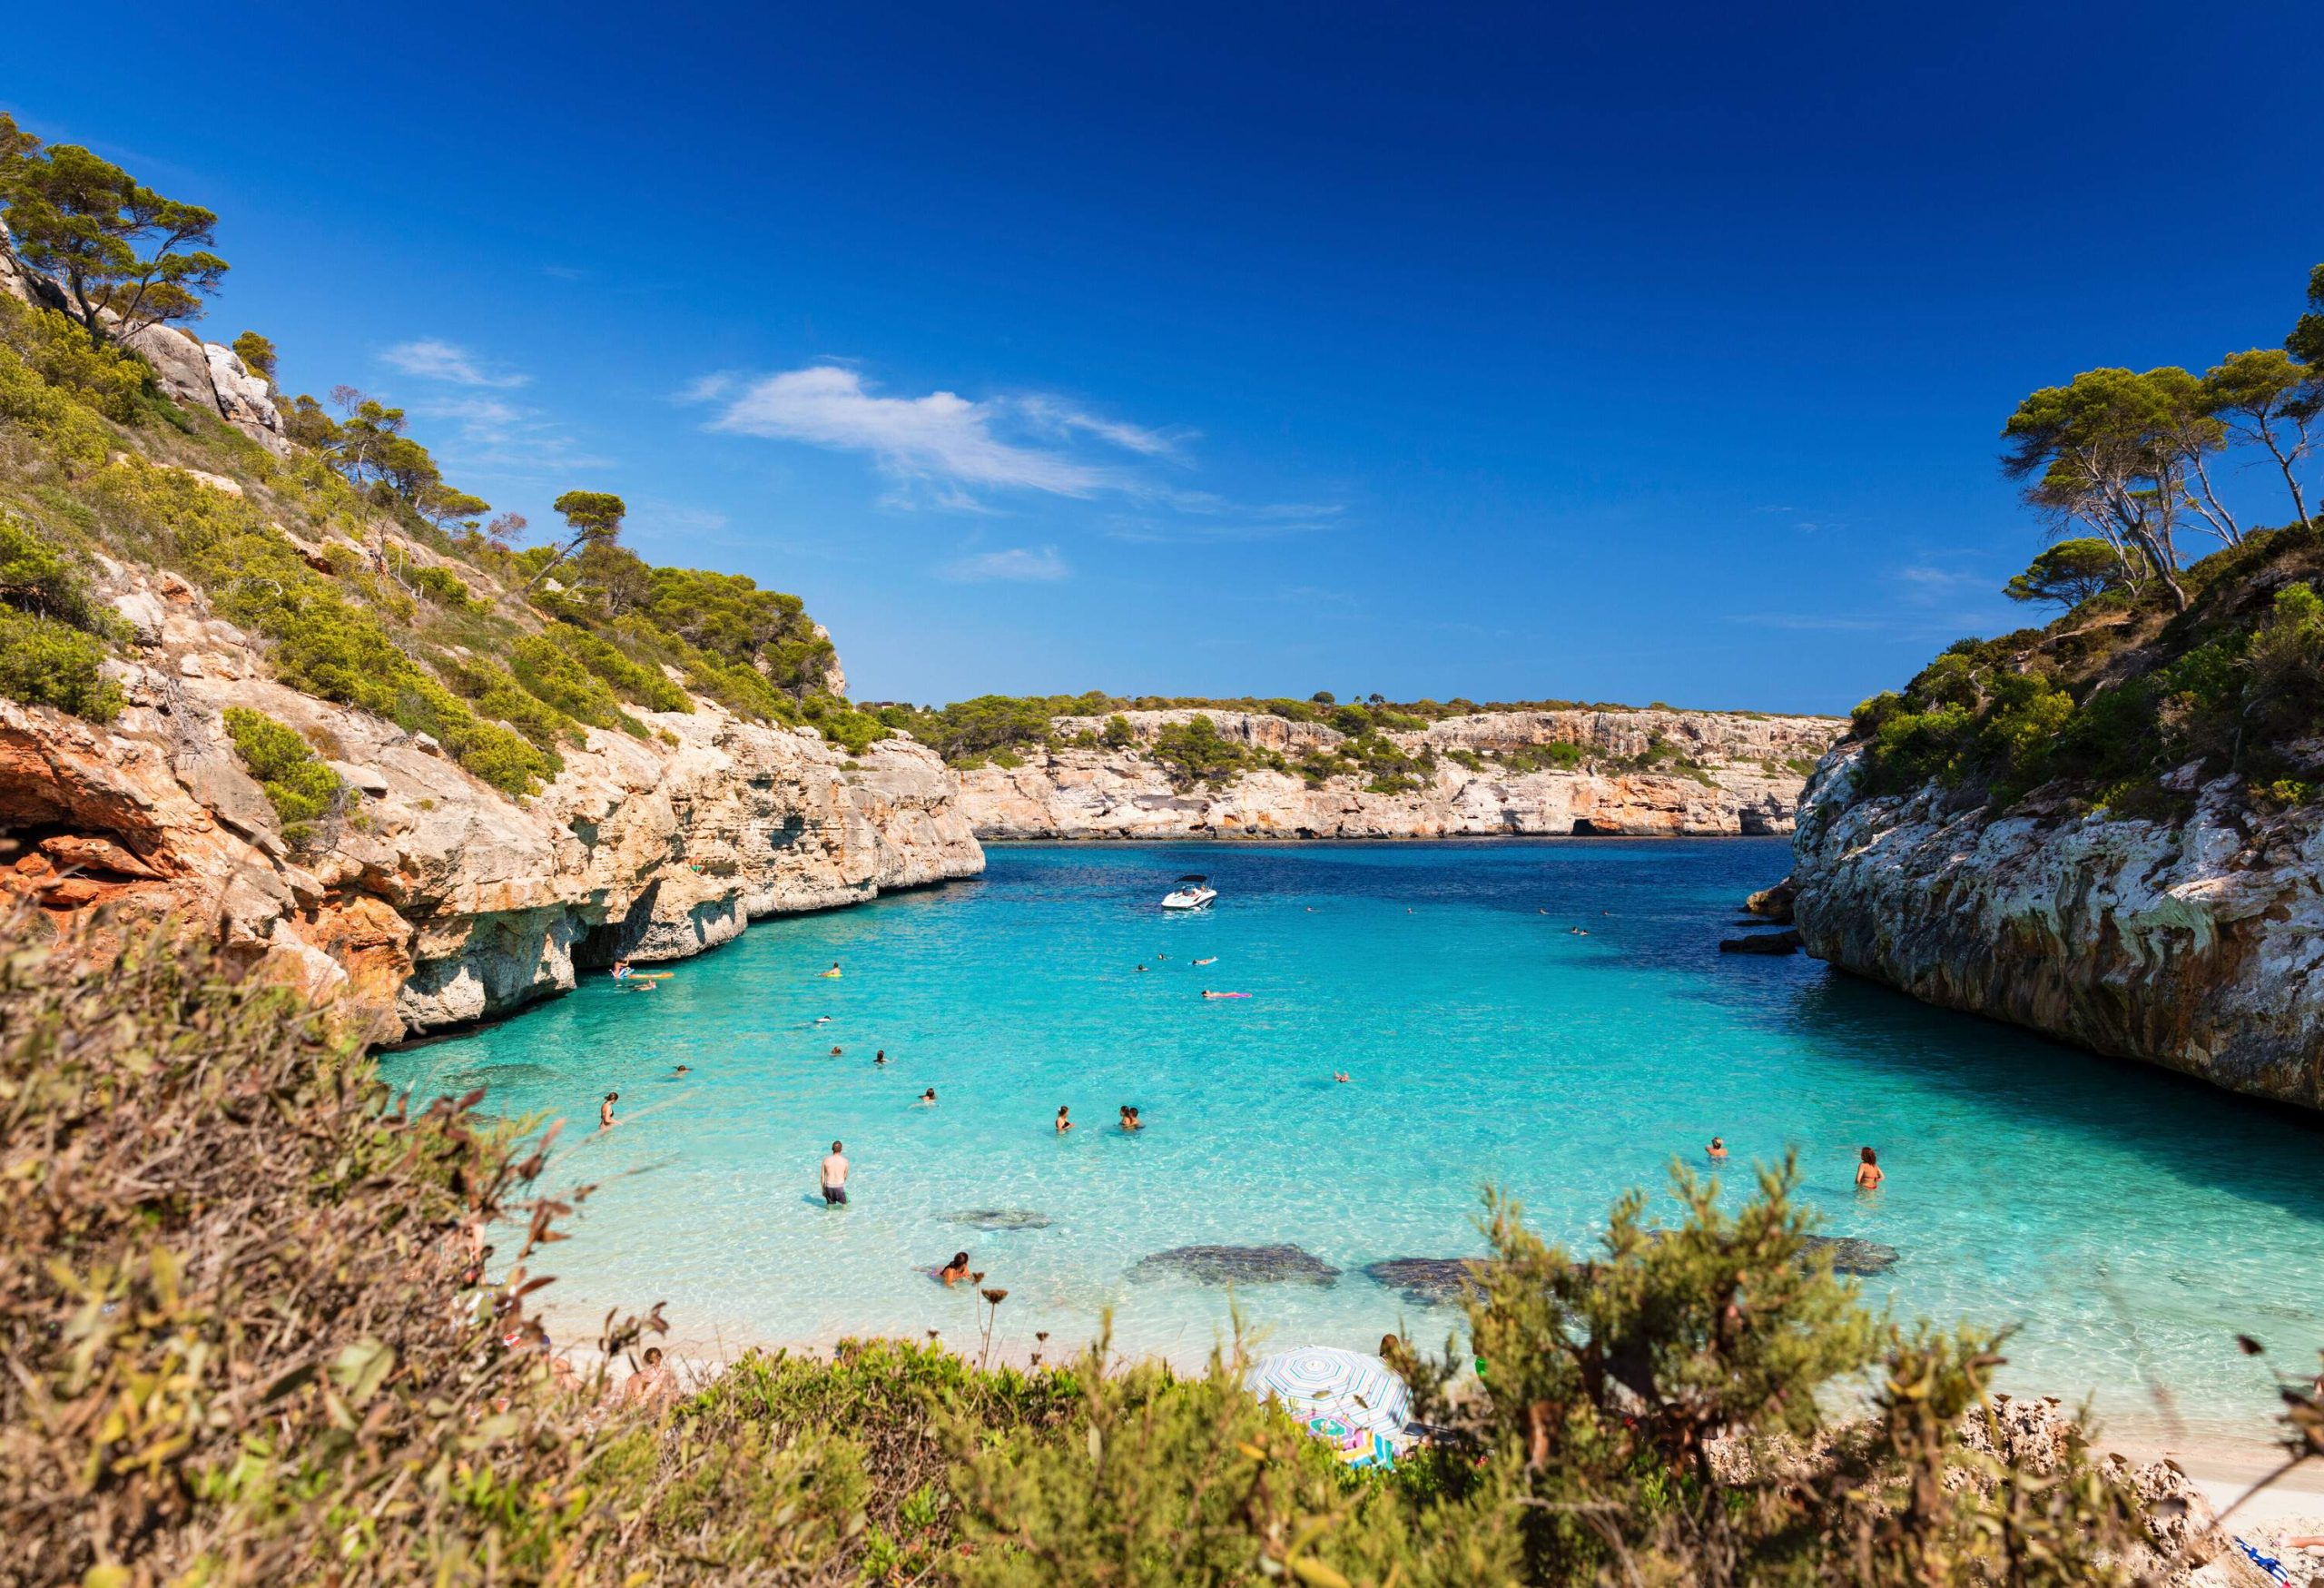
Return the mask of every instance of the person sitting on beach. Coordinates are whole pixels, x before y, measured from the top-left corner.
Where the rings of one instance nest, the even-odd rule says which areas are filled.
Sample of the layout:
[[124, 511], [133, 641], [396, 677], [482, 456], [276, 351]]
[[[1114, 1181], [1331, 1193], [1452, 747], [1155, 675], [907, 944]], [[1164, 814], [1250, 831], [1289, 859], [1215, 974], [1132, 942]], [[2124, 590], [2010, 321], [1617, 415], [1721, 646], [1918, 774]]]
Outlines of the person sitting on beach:
[[970, 1278], [970, 1256], [965, 1250], [956, 1253], [953, 1258], [940, 1270], [937, 1277], [949, 1287]]
[[1073, 1128], [1068, 1116], [1068, 1107], [1061, 1105], [1058, 1110], [1054, 1124], [1056, 1133], [1062, 1135]]
[[1885, 1172], [1878, 1167], [1876, 1155], [1873, 1148], [1866, 1146], [1860, 1149], [1860, 1160], [1855, 1177], [1855, 1184], [1858, 1189], [1868, 1190], [1877, 1189], [1885, 1179]]
[[1708, 1159], [1713, 1162], [1719, 1162], [1727, 1160], [1728, 1155], [1722, 1138], [1715, 1136], [1710, 1141], [1708, 1150]]
[[922, 1106], [932, 1106], [938, 1101], [936, 1090], [932, 1086], [925, 1090], [919, 1101]]
[[844, 1206], [849, 1202], [845, 1183], [850, 1166], [849, 1161], [843, 1155], [842, 1143], [834, 1139], [831, 1152], [821, 1163], [821, 1188], [826, 1206]]
[[617, 1123], [614, 1106], [619, 1097], [617, 1091], [609, 1091], [601, 1102], [600, 1116], [601, 1129], [610, 1129]]
[[645, 1352], [642, 1365], [624, 1385], [623, 1397], [625, 1402], [650, 1406], [656, 1406], [675, 1396], [678, 1386], [675, 1373], [664, 1363], [664, 1352], [658, 1347], [648, 1347]]
[[1142, 1129], [1142, 1120], [1139, 1116], [1139, 1110], [1135, 1106], [1124, 1104], [1120, 1108], [1120, 1128], [1126, 1131], [1133, 1131]]

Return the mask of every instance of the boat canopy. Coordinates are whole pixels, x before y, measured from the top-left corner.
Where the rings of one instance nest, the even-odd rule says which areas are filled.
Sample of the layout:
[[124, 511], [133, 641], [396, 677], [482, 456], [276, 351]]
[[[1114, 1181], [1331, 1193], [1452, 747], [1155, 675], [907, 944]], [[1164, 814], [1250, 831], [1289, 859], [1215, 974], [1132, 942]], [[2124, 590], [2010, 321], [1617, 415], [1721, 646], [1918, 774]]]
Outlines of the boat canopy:
[[1180, 877], [1177, 880], [1182, 883], [1195, 883], [1198, 884], [1206, 883], [1206, 876], [1202, 874], [1187, 874]]

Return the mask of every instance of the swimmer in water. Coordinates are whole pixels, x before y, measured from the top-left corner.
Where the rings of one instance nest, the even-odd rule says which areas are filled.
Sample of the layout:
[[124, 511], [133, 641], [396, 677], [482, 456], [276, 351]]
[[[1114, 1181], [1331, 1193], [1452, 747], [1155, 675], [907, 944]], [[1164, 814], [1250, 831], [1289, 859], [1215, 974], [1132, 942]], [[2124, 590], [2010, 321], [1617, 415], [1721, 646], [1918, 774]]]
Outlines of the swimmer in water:
[[1135, 1131], [1141, 1129], [1143, 1122], [1139, 1116], [1139, 1111], [1135, 1106], [1124, 1104], [1120, 1108], [1120, 1129], [1126, 1131]]
[[617, 982], [625, 980], [631, 975], [631, 965], [625, 958], [615, 961], [611, 971], [611, 978]]
[[937, 1095], [934, 1087], [926, 1088], [919, 1101], [921, 1106], [933, 1106], [937, 1101]]
[[1876, 1155], [1873, 1148], [1866, 1146], [1860, 1149], [1860, 1160], [1855, 1178], [1855, 1186], [1863, 1190], [1877, 1189], [1885, 1179], [1885, 1172], [1878, 1167]]
[[1060, 1105], [1054, 1122], [1055, 1132], [1061, 1135], [1070, 1130], [1073, 1127], [1068, 1116], [1068, 1107]]
[[1136, 967], [1137, 972], [1145, 972], [1147, 969], [1145, 964], [1141, 963]]
[[842, 1052], [842, 1047], [838, 1045], [834, 1045], [830, 1050], [830, 1055], [834, 1057], [841, 1056]]
[[1710, 1141], [1707, 1153], [1709, 1160], [1714, 1162], [1722, 1162], [1728, 1159], [1728, 1154], [1721, 1137], [1715, 1136]]
[[1351, 1081], [1352, 1078], [1350, 1074], [1344, 1071], [1335, 1071], [1334, 1078], [1335, 1082], [1347, 1083]]
[[880, 1050], [875, 1052], [874, 1066], [884, 1066], [886, 1061], [884, 1053], [884, 1050]]
[[690, 1073], [690, 1067], [684, 1064], [679, 1064], [675, 1067], [674, 1075], [682, 1076]]
[[818, 974], [824, 979], [836, 979], [841, 977], [842, 973], [840, 963], [835, 961], [828, 971]]
[[937, 1277], [949, 1287], [970, 1278], [970, 1255], [964, 1250], [956, 1253], [953, 1258], [939, 1271]]
[[601, 1103], [600, 1114], [601, 1129], [610, 1129], [617, 1123], [614, 1106], [619, 1097], [617, 1091], [608, 1091]]
[[1191, 962], [1196, 967], [1206, 966], [1216, 962], [1216, 955], [1206, 958], [1198, 959]]
[[830, 1022], [833, 1017], [826, 1016], [816, 1017], [811, 1023], [816, 1027]]

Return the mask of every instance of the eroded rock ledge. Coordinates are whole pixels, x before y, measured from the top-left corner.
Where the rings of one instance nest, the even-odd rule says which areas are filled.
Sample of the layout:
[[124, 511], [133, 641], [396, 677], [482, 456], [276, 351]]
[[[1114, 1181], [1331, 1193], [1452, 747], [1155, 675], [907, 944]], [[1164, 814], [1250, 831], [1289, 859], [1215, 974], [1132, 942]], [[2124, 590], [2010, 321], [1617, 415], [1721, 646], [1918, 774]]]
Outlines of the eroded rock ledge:
[[[982, 839], [1404, 838], [1506, 835], [1711, 835], [1789, 833], [1807, 768], [1846, 726], [1840, 719], [1665, 711], [1493, 713], [1444, 719], [1420, 732], [1386, 735], [1406, 754], [1434, 753], [1436, 771], [1424, 786], [1408, 793], [1371, 793], [1359, 777], [1336, 775], [1314, 787], [1298, 774], [1251, 770], [1216, 785], [1182, 786], [1145, 751], [1161, 727], [1188, 720], [1193, 710], [1125, 713], [1136, 740], [1121, 749], [1072, 748], [1032, 755], [1017, 767], [989, 765], [960, 772], [961, 810]], [[1344, 737], [1331, 727], [1259, 714], [1206, 711], [1223, 736], [1293, 757], [1337, 746]], [[1636, 759], [1658, 743], [1693, 763], [1697, 771], [1515, 770], [1494, 764], [1504, 756], [1555, 744], [1575, 745], [1602, 763]], [[1102, 718], [1059, 718], [1061, 737], [1103, 731]], [[1480, 760], [1482, 770], [1452, 760], [1453, 751]]]
[[[208, 614], [198, 592], [175, 577], [115, 569], [108, 593], [140, 633], [139, 659], [120, 670], [131, 705], [109, 728], [0, 700], [0, 889], [98, 958], [113, 952], [124, 932], [158, 918], [222, 942], [242, 965], [328, 998], [351, 1027], [389, 1038], [493, 1016], [572, 986], [576, 973], [625, 954], [645, 961], [680, 958], [731, 939], [753, 917], [862, 902], [884, 891], [979, 873], [984, 860], [938, 757], [910, 741], [882, 741], [857, 758], [804, 731], [743, 723], [699, 698], [693, 713], [636, 713], [651, 737], [592, 729], [553, 785], [518, 803], [476, 781], [422, 736], [274, 684], [246, 636]], [[285, 843], [272, 808], [226, 742], [219, 714], [231, 704], [261, 710], [324, 745], [353, 796], [348, 810], [295, 853]]]
[[2312, 811], [2256, 818], [2230, 777], [2200, 789], [2193, 814], [2177, 824], [2029, 807], [2001, 816], [1929, 787], [1908, 796], [1863, 797], [1856, 748], [1844, 748], [1824, 763], [1807, 788], [1795, 837], [1796, 923], [1809, 953], [1935, 1003], [2009, 1021], [2101, 1052], [2157, 1063], [2235, 1090], [2316, 1109], [2324, 1107], [2324, 843]]

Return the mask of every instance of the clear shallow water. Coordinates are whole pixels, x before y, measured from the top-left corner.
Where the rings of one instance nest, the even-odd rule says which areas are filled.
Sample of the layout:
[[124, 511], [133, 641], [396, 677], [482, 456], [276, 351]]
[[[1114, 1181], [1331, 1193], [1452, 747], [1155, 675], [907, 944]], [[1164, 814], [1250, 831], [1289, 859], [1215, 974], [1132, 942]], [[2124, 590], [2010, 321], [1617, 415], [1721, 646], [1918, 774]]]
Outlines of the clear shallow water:
[[[1787, 869], [1781, 840], [1514, 842], [1510, 844], [995, 846], [984, 879], [815, 917], [768, 921], [645, 994], [594, 979], [572, 995], [485, 1031], [386, 1056], [388, 1079], [427, 1093], [486, 1085], [490, 1107], [570, 1120], [552, 1183], [600, 1183], [552, 1262], [561, 1317], [586, 1334], [606, 1307], [666, 1301], [678, 1336], [697, 1345], [935, 1329], [970, 1344], [973, 1302], [927, 1277], [959, 1247], [1009, 1296], [998, 1337], [1020, 1352], [1042, 1328], [1057, 1347], [1089, 1338], [1110, 1306], [1122, 1348], [1198, 1358], [1226, 1324], [1227, 1294], [1177, 1278], [1128, 1278], [1139, 1258], [1177, 1245], [1295, 1243], [1344, 1271], [1334, 1284], [1250, 1286], [1236, 1299], [1272, 1342], [1371, 1346], [1403, 1317], [1428, 1343], [1456, 1325], [1364, 1277], [1378, 1259], [1477, 1254], [1480, 1189], [1506, 1187], [1549, 1236], [1585, 1243], [1620, 1189], [1666, 1187], [1669, 1160], [1723, 1134], [1738, 1194], [1752, 1163], [1796, 1148], [1827, 1231], [1892, 1244], [1902, 1259], [1865, 1290], [1900, 1316], [2015, 1324], [2009, 1386], [2084, 1396], [2119, 1424], [2152, 1416], [2145, 1382], [2159, 1377], [2197, 1432], [2259, 1435], [2275, 1402], [2268, 1376], [2235, 1351], [2233, 1332], [2256, 1334], [2290, 1366], [2324, 1343], [2324, 1133], [2163, 1073], [2091, 1058], [1991, 1022], [1926, 1008], [1806, 960], [1719, 955], [1715, 946], [1742, 895]], [[1185, 871], [1208, 872], [1223, 898], [1199, 917], [1164, 917], [1155, 902]], [[829, 1212], [814, 1191], [817, 1162], [836, 1136], [854, 1160], [850, 1208]], [[986, 1232], [949, 1220], [965, 1209], [1038, 1211], [1046, 1228]], [[1850, 1179], [1858, 1145], [1878, 1147], [1888, 1186], [1859, 1198]], [[597, 1097], [617, 1088], [626, 1125], [590, 1139]], [[1131, 1138], [1112, 1128], [1119, 1103], [1139, 1104], [1149, 1128]], [[1050, 1127], [1059, 1102], [1079, 1124], [1063, 1139]], [[1249, 1000], [1204, 1001], [1202, 988], [1246, 990]]]

